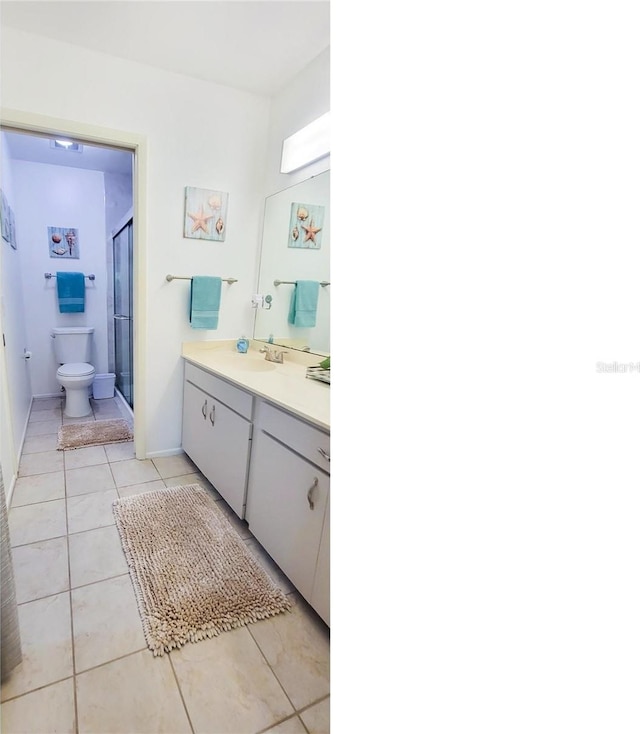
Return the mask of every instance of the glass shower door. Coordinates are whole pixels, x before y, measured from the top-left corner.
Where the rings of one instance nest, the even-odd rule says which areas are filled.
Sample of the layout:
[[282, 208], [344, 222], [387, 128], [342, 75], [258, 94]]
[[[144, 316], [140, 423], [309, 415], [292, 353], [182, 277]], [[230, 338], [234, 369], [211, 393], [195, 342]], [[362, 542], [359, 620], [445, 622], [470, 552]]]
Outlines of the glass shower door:
[[114, 347], [116, 386], [129, 405], [133, 409], [134, 404], [133, 387], [133, 266], [133, 221], [131, 220], [113, 237], [114, 299]]

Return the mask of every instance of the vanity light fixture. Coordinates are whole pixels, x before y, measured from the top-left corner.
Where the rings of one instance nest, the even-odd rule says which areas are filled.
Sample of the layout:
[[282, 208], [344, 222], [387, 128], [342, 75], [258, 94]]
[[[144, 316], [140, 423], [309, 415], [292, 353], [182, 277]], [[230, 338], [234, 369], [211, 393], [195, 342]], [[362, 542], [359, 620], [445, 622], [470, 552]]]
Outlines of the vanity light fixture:
[[280, 173], [289, 173], [318, 160], [330, 154], [330, 112], [329, 111], [283, 141], [281, 165]]
[[70, 151], [78, 152], [82, 152], [82, 145], [74, 142], [70, 140], [60, 139], [54, 139], [50, 141], [50, 147], [56, 149], [62, 149]]

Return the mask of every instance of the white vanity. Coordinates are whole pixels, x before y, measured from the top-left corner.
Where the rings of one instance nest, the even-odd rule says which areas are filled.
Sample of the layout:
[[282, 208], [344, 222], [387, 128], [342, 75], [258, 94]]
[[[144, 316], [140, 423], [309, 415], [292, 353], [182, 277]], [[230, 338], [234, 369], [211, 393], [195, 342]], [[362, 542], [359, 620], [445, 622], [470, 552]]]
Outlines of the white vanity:
[[237, 353], [234, 341], [184, 343], [182, 353], [184, 361], [183, 449], [239, 517], [246, 520], [252, 533], [322, 619], [329, 625], [329, 492], [330, 458], [329, 386], [305, 377], [306, 367], [320, 362], [319, 356], [292, 351], [286, 355], [284, 364], [267, 363], [254, 342], [247, 354]]

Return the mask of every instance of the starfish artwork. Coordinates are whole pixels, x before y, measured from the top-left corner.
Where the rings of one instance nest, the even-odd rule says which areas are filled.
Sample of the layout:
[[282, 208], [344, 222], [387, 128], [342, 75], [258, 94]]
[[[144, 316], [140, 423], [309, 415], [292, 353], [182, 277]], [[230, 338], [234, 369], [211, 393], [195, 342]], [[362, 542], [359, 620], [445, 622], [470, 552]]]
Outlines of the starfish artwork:
[[184, 229], [182, 235], [186, 238], [224, 242], [227, 223], [228, 192], [216, 191], [194, 187], [185, 187]]
[[[310, 249], [320, 249], [323, 230], [325, 226], [325, 209], [324, 205], [296, 202], [292, 202], [289, 223], [289, 238], [288, 247]], [[328, 231], [324, 233], [324, 238], [328, 236]]]
[[213, 215], [208, 215], [204, 214], [202, 205], [198, 214], [193, 214], [188, 212], [188, 216], [192, 219], [193, 223], [192, 227], [191, 232], [194, 233], [200, 229], [201, 230], [206, 233], [208, 233], [208, 221], [213, 218]]

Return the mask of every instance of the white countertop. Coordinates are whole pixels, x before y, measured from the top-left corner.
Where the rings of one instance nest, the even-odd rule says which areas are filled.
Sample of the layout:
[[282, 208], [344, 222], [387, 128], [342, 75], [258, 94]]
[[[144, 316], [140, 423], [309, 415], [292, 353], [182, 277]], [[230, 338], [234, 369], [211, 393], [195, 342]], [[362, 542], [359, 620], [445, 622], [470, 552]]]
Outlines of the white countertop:
[[323, 357], [293, 350], [285, 354], [283, 364], [267, 362], [258, 350], [266, 344], [251, 340], [248, 354], [237, 353], [234, 340], [184, 342], [182, 346], [182, 356], [185, 360], [246, 390], [269, 401], [325, 430], [330, 431], [330, 385], [306, 378], [306, 367], [319, 364]]

